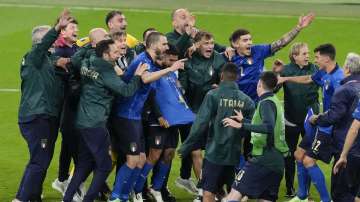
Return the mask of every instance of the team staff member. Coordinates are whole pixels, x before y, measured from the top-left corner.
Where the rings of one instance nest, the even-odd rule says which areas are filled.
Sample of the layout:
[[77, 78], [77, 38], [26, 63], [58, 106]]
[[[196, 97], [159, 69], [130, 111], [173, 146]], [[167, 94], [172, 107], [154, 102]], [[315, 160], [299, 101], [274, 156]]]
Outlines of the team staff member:
[[19, 127], [22, 135], [28, 144], [30, 154], [30, 158], [23, 175], [16, 197], [15, 201], [41, 201], [42, 186], [53, 155], [56, 140], [58, 132], [59, 118], [64, 97], [63, 92], [64, 88], [60, 76], [56, 75], [55, 67], [49, 50], [58, 37], [60, 30], [67, 26], [72, 20], [68, 11], [64, 10], [59, 19], [58, 23], [52, 28], [49, 26], [38, 26], [33, 29], [32, 34], [32, 48], [24, 57], [21, 64], [20, 74], [21, 78], [21, 97], [18, 118]]
[[284, 157], [288, 152], [288, 148], [285, 139], [285, 123], [282, 104], [273, 93], [274, 90], [277, 85], [277, 76], [272, 72], [265, 72], [261, 74], [257, 87], [257, 93], [260, 99], [254, 115], [251, 122], [243, 118], [242, 112], [236, 112], [236, 116], [229, 117], [223, 120], [225, 127], [232, 126], [230, 127], [241, 128], [251, 131], [251, 143], [253, 144], [252, 157], [240, 171], [235, 178], [232, 189], [228, 196], [226, 201], [231, 202], [239, 201], [246, 196], [256, 199], [267, 201], [276, 201], [278, 197], [278, 192], [284, 169]]
[[237, 69], [235, 65], [231, 63], [227, 63], [223, 67], [221, 75], [221, 81], [219, 87], [208, 92], [197, 114], [196, 119], [191, 129], [189, 136], [180, 148], [179, 152], [181, 156], [185, 156], [191, 152], [193, 146], [198, 140], [203, 137], [203, 133], [209, 130], [209, 136], [210, 140], [207, 143], [205, 151], [205, 157], [202, 174], [203, 186], [203, 201], [210, 202], [215, 201], [215, 195], [224, 181], [222, 178], [229, 177], [230, 184], [232, 183], [233, 179], [234, 166], [238, 164], [240, 153], [241, 155], [241, 134], [239, 134], [237, 130], [230, 128], [224, 128], [222, 124], [222, 118], [231, 116], [235, 110], [242, 110], [246, 118], [250, 118], [254, 112], [255, 106], [252, 100], [238, 89], [236, 82], [237, 76]]
[[78, 108], [77, 112], [76, 125], [81, 135], [79, 146], [78, 163], [75, 172], [64, 197], [64, 201], [71, 201], [76, 189], [93, 170], [94, 173], [93, 180], [83, 200], [84, 201], [94, 201], [100, 189], [103, 185], [111, 169], [111, 159], [109, 153], [110, 143], [106, 127], [106, 123], [110, 112], [111, 104], [114, 94], [125, 96], [132, 96], [141, 85], [140, 77], [147, 67], [143, 66], [139, 66], [135, 73], [136, 76], [127, 84], [122, 81], [116, 74], [113, 68], [116, 60], [119, 56], [118, 50], [112, 39], [104, 40], [98, 43], [95, 49], [96, 56], [91, 56], [86, 66], [86, 60], [81, 68], [81, 75], [83, 80], [83, 84]]
[[[122, 146], [120, 152], [126, 153], [126, 163], [118, 170], [113, 191], [111, 197], [111, 201], [118, 200], [128, 200], [133, 185], [137, 180], [142, 171], [144, 171], [143, 167], [146, 157], [144, 152], [143, 137], [144, 139], [142, 128], [141, 115], [144, 104], [152, 87], [150, 83], [159, 79], [163, 76], [171, 72], [177, 71], [178, 69], [183, 68], [183, 61], [179, 61], [173, 64], [171, 67], [157, 71], [154, 71], [159, 68], [155, 60], [161, 60], [164, 56], [165, 52], [168, 48], [167, 38], [162, 33], [154, 32], [148, 36], [146, 43], [146, 51], [141, 54], [134, 60], [125, 73], [123, 77], [124, 81], [127, 82], [133, 77], [135, 68], [141, 63], [148, 64], [148, 70], [142, 77], [144, 85], [132, 96], [128, 98], [119, 98], [116, 103], [116, 111], [114, 117], [114, 122], [115, 132]], [[142, 196], [141, 193], [134, 195], [135, 200], [142, 201]]]
[[[283, 83], [284, 97], [285, 125], [285, 136], [290, 152], [289, 156], [285, 160], [285, 164], [286, 194], [287, 197], [294, 197], [295, 195], [294, 185], [295, 167], [295, 160], [294, 153], [296, 149], [300, 133], [303, 138], [305, 134], [304, 127], [304, 122], [308, 108], [312, 108], [315, 114], [319, 113], [318, 91], [319, 87], [315, 83], [305, 84], [300, 84], [288, 82]], [[311, 75], [315, 73], [318, 69], [315, 65], [309, 62], [309, 51], [307, 43], [294, 43], [291, 48], [289, 54], [290, 63], [284, 66], [282, 70], [279, 72], [281, 76], [296, 76]], [[282, 66], [281, 61], [279, 66]]]
[[[344, 66], [344, 73], [346, 77], [341, 81], [341, 85], [336, 90], [331, 100], [330, 107], [324, 114], [314, 115], [309, 119], [315, 124], [324, 127], [333, 126], [331, 137], [327, 137], [332, 140], [328, 142], [322, 138], [316, 137], [313, 144], [318, 147], [312, 151], [316, 155], [311, 155], [311, 157], [321, 157], [323, 153], [329, 153], [333, 154], [335, 158], [335, 162], [339, 159], [340, 153], [344, 145], [347, 131], [348, 131], [353, 120], [352, 113], [354, 110], [358, 101], [360, 93], [360, 56], [352, 53], [347, 56]], [[354, 185], [353, 181], [358, 185], [359, 183], [348, 178], [347, 174], [345, 170], [342, 170], [331, 177], [331, 195], [333, 200], [342, 202], [349, 201], [354, 201], [354, 197], [356, 193], [352, 193], [348, 186], [350, 184]], [[356, 144], [350, 151], [350, 156], [359, 156], [360, 145]], [[355, 169], [350, 167], [355, 164], [350, 163], [347, 169]], [[348, 181], [348, 179], [352, 182]], [[356, 185], [355, 188], [357, 190]]]

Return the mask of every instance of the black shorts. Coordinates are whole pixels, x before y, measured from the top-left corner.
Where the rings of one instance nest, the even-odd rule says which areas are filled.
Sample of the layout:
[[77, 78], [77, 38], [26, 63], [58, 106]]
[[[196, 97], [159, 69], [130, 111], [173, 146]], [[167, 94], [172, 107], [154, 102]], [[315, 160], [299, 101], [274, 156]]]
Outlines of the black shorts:
[[146, 140], [146, 143], [149, 148], [160, 149], [176, 148], [178, 143], [178, 137], [179, 135], [178, 128], [175, 126], [168, 128], [164, 128], [160, 126], [150, 126], [149, 125], [147, 133], [148, 132]]
[[219, 189], [225, 184], [232, 184], [232, 183], [234, 179], [235, 172], [234, 171], [234, 166], [230, 166], [215, 164], [205, 159], [204, 159], [203, 163], [202, 174], [202, 187], [204, 191], [207, 191], [216, 194]]
[[314, 141], [313, 137], [305, 134], [301, 140], [298, 146], [299, 147], [305, 150], [310, 150], [313, 142]]
[[329, 164], [333, 156], [334, 148], [333, 150], [332, 138], [330, 135], [326, 134], [324, 134], [318, 130], [317, 131], [317, 132], [314, 140], [310, 149], [306, 150], [306, 152], [305, 154], [310, 157], [315, 159], [320, 160], [328, 164]]
[[144, 143], [144, 139], [142, 121], [140, 120], [134, 120], [117, 117], [114, 117], [111, 123], [112, 123], [112, 127], [116, 136], [116, 138], [112, 139], [118, 141], [112, 145], [116, 145], [115, 151], [119, 152], [118, 153], [122, 152], [123, 154], [130, 155], [138, 155], [145, 152]]
[[[201, 133], [201, 137], [199, 137], [197, 142], [193, 145], [193, 147], [191, 151], [200, 150], [198, 149], [204, 150], [205, 148], [208, 136], [208, 131], [207, 131], [202, 134]], [[192, 124], [188, 124], [184, 125], [180, 125], [178, 126], [180, 134], [182, 144], [185, 141], [189, 134], [192, 126]]]
[[238, 172], [233, 183], [232, 188], [239, 192], [243, 195], [253, 199], [263, 199], [271, 201], [276, 201], [278, 197], [278, 193], [282, 177], [282, 173], [275, 172], [261, 165], [255, 164], [256, 163], [247, 162], [243, 169]]
[[358, 198], [360, 195], [360, 156], [349, 154], [347, 160], [346, 173], [348, 185], [353, 193], [353, 194], [357, 194]]

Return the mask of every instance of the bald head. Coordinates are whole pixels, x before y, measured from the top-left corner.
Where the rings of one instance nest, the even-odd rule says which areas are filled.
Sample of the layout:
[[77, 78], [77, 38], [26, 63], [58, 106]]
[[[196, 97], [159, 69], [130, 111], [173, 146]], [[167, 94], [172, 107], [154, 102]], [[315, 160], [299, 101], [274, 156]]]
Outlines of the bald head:
[[174, 29], [181, 34], [185, 33], [185, 29], [188, 27], [194, 27], [195, 25], [195, 18], [187, 9], [183, 8], [180, 8], [173, 11], [171, 16], [172, 18], [172, 24]]
[[89, 36], [92, 47], [96, 47], [96, 44], [101, 41], [107, 39], [108, 39], [108, 34], [106, 30], [102, 28], [95, 28], [91, 30], [90, 29]]

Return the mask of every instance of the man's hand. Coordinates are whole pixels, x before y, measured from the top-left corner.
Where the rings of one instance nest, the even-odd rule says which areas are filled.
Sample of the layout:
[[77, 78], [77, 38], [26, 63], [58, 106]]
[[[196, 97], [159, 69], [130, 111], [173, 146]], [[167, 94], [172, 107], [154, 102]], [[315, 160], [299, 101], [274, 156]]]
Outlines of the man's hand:
[[235, 121], [242, 122], [243, 120], [243, 115], [241, 111], [234, 110], [234, 111], [236, 115], [234, 115], [229, 118], [233, 119], [237, 120]]
[[278, 85], [283, 83], [287, 81], [285, 78], [285, 77], [278, 76], [277, 78], [278, 80], [277, 85], [278, 83]]
[[226, 118], [222, 120], [224, 127], [229, 127], [229, 126], [234, 128], [238, 128], [238, 129], [242, 127], [242, 123], [236, 121], [230, 118]]
[[164, 128], [169, 128], [170, 126], [166, 119], [162, 117], [159, 117], [158, 120], [160, 126]]
[[170, 68], [169, 66], [170, 71], [174, 72], [180, 69], [184, 69], [184, 62], [187, 61], [187, 58], [179, 60], [174, 63], [173, 64]]
[[231, 47], [226, 47], [226, 50], [224, 52], [225, 56], [227, 57], [230, 62], [232, 58], [235, 54], [235, 49]]
[[116, 71], [117, 76], [122, 76], [124, 73], [122, 69], [117, 65], [114, 66], [115, 73]]
[[338, 173], [341, 168], [345, 168], [347, 164], [347, 158], [344, 156], [342, 154], [336, 163], [333, 169], [333, 173], [336, 174]]
[[316, 122], [319, 116], [320, 115], [313, 115], [309, 118], [309, 122], [314, 125], [316, 125]]
[[134, 74], [137, 76], [142, 76], [145, 71], [147, 71], [148, 67], [149, 66], [145, 63], [140, 63], [137, 68]]
[[276, 59], [273, 64], [272, 69], [273, 72], [275, 73], [279, 73], [283, 71], [284, 67], [284, 62], [279, 59]]
[[312, 12], [310, 13], [305, 16], [300, 16], [299, 19], [297, 26], [300, 29], [302, 29], [310, 25], [312, 21], [313, 21], [315, 17], [315, 13]]
[[192, 54], [196, 51], [198, 47], [197, 48], [197, 44], [193, 44], [192, 46], [188, 48], [185, 54], [186, 57], [191, 58], [192, 58]]
[[73, 19], [70, 15], [70, 14], [69, 10], [65, 9], [64, 9], [61, 14], [59, 18], [59, 20], [57, 24], [55, 26], [55, 30], [58, 31], [59, 31], [67, 26]]
[[66, 58], [60, 57], [56, 62], [56, 66], [61, 68], [65, 70], [67, 72], [69, 72], [67, 68], [67, 64], [70, 62], [70, 58]]

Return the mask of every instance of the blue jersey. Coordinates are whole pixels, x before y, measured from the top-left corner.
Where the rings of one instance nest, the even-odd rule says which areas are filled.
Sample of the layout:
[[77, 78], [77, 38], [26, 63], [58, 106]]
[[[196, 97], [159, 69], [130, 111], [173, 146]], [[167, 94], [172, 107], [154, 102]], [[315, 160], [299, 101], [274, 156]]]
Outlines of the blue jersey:
[[327, 111], [330, 107], [331, 99], [334, 93], [336, 88], [340, 86], [340, 83], [344, 76], [343, 70], [337, 65], [336, 66], [332, 72], [328, 73], [322, 70], [317, 71], [316, 73], [312, 75], [312, 80], [318, 85], [322, 88], [323, 96], [323, 112]]
[[[142, 114], [144, 104], [152, 87], [152, 84], [143, 84], [141, 88], [137, 90], [137, 91], [133, 96], [129, 97], [121, 97], [117, 99], [115, 108], [117, 116], [123, 118], [135, 120], [141, 120], [141, 112]], [[132, 77], [133, 77], [135, 72], [137, 68], [140, 63], [146, 63], [148, 66], [148, 71], [151, 72], [157, 71], [159, 69], [156, 65], [152, 60], [150, 56], [147, 52], [143, 52], [131, 63], [122, 78], [125, 82], [129, 82]]]
[[360, 102], [359, 100], [357, 107], [354, 111], [353, 114], [353, 118], [359, 121], [360, 121]]
[[168, 122], [170, 126], [184, 124], [188, 124], [193, 122], [195, 118], [194, 114], [189, 108], [186, 103], [180, 90], [177, 86], [177, 77], [175, 73], [169, 73], [168, 75], [164, 76], [155, 82], [153, 86], [155, 88], [156, 94], [155, 98], [160, 110], [162, 115]]
[[258, 102], [258, 97], [256, 89], [259, 78], [264, 69], [264, 60], [268, 57], [272, 56], [270, 43], [265, 45], [255, 45], [251, 47], [251, 61], [245, 56], [241, 56], [237, 54], [231, 59], [231, 62], [235, 63], [238, 68], [238, 78], [237, 83], [240, 90], [250, 97], [253, 101]]

